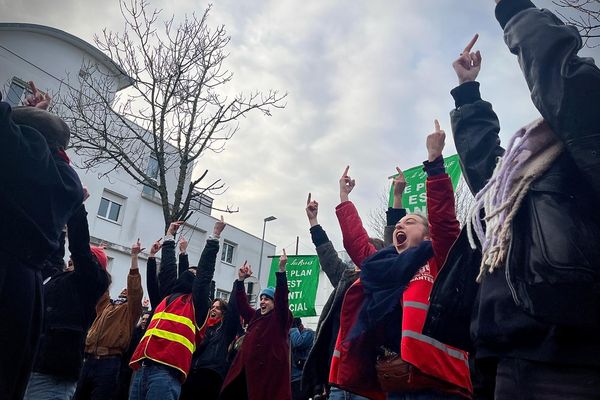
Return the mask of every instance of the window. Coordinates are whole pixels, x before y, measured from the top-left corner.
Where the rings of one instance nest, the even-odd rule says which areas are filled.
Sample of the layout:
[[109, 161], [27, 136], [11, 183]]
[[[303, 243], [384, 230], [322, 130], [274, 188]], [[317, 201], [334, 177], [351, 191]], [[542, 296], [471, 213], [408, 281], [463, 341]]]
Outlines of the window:
[[[151, 155], [148, 160], [148, 164], [146, 169], [146, 173], [156, 182], [158, 181], [159, 170], [159, 166], [157, 158]], [[156, 190], [149, 186], [144, 185], [142, 192], [147, 195], [152, 196], [156, 196]]]
[[97, 215], [102, 218], [118, 223], [122, 220], [123, 208], [125, 201], [125, 199], [117, 195], [112, 193], [105, 190], [102, 195]]
[[5, 101], [9, 103], [12, 107], [21, 105], [26, 95], [32, 94], [28, 83], [14, 76], [10, 84], [6, 97]]
[[201, 193], [195, 192], [193, 197], [190, 202], [190, 210], [199, 211], [205, 214], [210, 215], [212, 210], [213, 199], [206, 195]]
[[227, 301], [229, 301], [230, 296], [230, 292], [226, 291], [222, 289], [217, 289], [216, 292], [215, 298], [217, 299], [221, 299]]
[[226, 241], [223, 243], [223, 247], [221, 255], [221, 261], [225, 262], [229, 264], [233, 264], [234, 258], [234, 254], [236, 245], [232, 243]]
[[98, 211], [98, 215], [102, 217], [113, 221], [118, 222], [121, 209], [122, 205], [112, 201], [106, 198], [102, 197], [101, 199], [100, 206]]

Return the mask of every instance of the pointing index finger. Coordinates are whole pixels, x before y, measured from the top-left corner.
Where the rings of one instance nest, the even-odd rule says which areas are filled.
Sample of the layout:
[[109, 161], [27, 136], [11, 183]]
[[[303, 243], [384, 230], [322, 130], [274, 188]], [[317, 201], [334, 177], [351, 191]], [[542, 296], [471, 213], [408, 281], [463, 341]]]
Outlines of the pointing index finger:
[[436, 118], [434, 121], [435, 131], [438, 132], [441, 130], [439, 122]]
[[343, 177], [347, 176], [350, 166], [348, 165], [347, 165], [342, 176]]
[[465, 48], [463, 54], [466, 53], [470, 53], [473, 47], [477, 41], [479, 36], [480, 35], [476, 34], [474, 36], [469, 43]]
[[37, 89], [33, 81], [30, 81], [28, 82], [32, 92], [34, 95], [37, 91]]
[[310, 204], [311, 200], [311, 193], [309, 192], [307, 200], [307, 205]]

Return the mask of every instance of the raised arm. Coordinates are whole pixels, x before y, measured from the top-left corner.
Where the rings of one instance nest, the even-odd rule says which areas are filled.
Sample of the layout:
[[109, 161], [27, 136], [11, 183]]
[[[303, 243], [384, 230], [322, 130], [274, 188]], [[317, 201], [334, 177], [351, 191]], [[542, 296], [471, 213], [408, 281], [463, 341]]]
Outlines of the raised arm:
[[482, 100], [479, 91], [479, 83], [475, 81], [480, 71], [482, 58], [480, 52], [470, 52], [478, 37], [477, 34], [465, 49], [459, 58], [452, 64], [458, 78], [459, 84], [451, 93], [454, 98], [456, 107], [451, 113], [452, 130], [464, 177], [467, 184], [474, 195], [483, 188], [491, 176], [496, 165], [497, 159], [505, 152], [500, 146], [499, 132], [500, 128], [498, 119], [492, 108], [491, 104]]
[[86, 293], [90, 296], [90, 299], [98, 299], [107, 289], [109, 285], [109, 279], [108, 274], [93, 253], [90, 247], [90, 239], [87, 218], [87, 212], [83, 204], [74, 212], [67, 225], [68, 227], [67, 232], [69, 244], [69, 250], [74, 266], [74, 272], [73, 272], [82, 285], [89, 289]]
[[210, 307], [210, 300], [209, 295], [211, 283], [214, 275], [216, 260], [219, 249], [219, 238], [226, 225], [222, 216], [221, 220], [216, 222], [213, 229], [213, 233], [208, 239], [202, 253], [198, 263], [196, 277], [193, 284], [193, 297], [196, 316], [196, 320], [199, 325], [204, 321]]
[[326, 233], [318, 221], [318, 202], [311, 199], [311, 193], [309, 193], [307, 201], [306, 212], [309, 221], [310, 227], [311, 238], [315, 246], [321, 267], [334, 287], [338, 285], [343, 273], [349, 266], [340, 259], [337, 252], [333, 246]]
[[[435, 132], [427, 137], [426, 145], [428, 152], [428, 159], [425, 163], [425, 170], [428, 176], [426, 182], [429, 229], [435, 259], [438, 268], [442, 266], [452, 245], [460, 233], [460, 225], [456, 217], [454, 193], [451, 180], [445, 170], [442, 152], [445, 145], [445, 132], [440, 129], [439, 123], [435, 119]], [[432, 271], [435, 277], [438, 271]]]
[[184, 236], [180, 236], [178, 243], [179, 250], [178, 263], [178, 277], [189, 268], [189, 258], [187, 252], [188, 242]]
[[499, 2], [496, 8], [496, 16], [505, 33], [505, 41], [511, 52], [516, 55], [530, 90], [533, 102], [557, 135], [569, 135], [563, 139], [568, 140], [581, 135], [598, 134], [598, 127], [600, 120], [598, 109], [600, 102], [600, 71], [591, 58], [582, 58], [577, 55], [582, 46], [582, 40], [576, 28], [565, 24], [550, 11], [538, 9], [531, 0], [504, 0]]
[[234, 340], [241, 327], [240, 320], [240, 313], [236, 301], [234, 297], [235, 291], [235, 282], [232, 291], [232, 295], [228, 304], [228, 309], [224, 317], [223, 324], [224, 333], [226, 338], [226, 341], [228, 345]]
[[231, 302], [235, 302], [238, 311], [246, 323], [250, 322], [256, 312], [250, 305], [247, 296], [244, 281], [252, 275], [252, 270], [250, 265], [245, 261], [238, 271], [238, 279], [234, 283]]
[[65, 250], [66, 232], [66, 226], [61, 233], [59, 239], [59, 247], [44, 263], [42, 269], [42, 279], [46, 279], [55, 275], [55, 274], [63, 272], [65, 266], [64, 263]]
[[600, 196], [600, 184], [597, 178], [597, 172], [600, 165], [600, 114], [598, 106], [600, 102], [600, 70], [591, 58], [582, 58], [577, 55], [582, 46], [582, 40], [576, 28], [565, 24], [548, 10], [539, 10], [530, 0], [501, 0], [496, 7], [496, 16], [504, 31], [504, 39], [511, 52], [516, 55], [530, 90], [533, 103], [554, 132], [566, 145], [568, 151], [584, 176], [590, 182], [597, 195]]
[[129, 273], [127, 277], [127, 303], [130, 325], [133, 328], [141, 316], [142, 310], [142, 304], [143, 290], [141, 282], [141, 277], [138, 266], [138, 257], [140, 252], [144, 250], [141, 246], [139, 238], [136, 243], [132, 245], [131, 252], [131, 265]]
[[162, 251], [161, 264], [158, 276], [159, 287], [159, 291], [161, 299], [171, 294], [175, 283], [177, 279], [177, 269], [175, 253], [175, 241], [174, 237], [178, 229], [183, 223], [182, 221], [177, 221], [172, 223], [171, 223], [163, 240]]
[[287, 255], [284, 248], [283, 250], [283, 254], [280, 258], [279, 263], [279, 272], [276, 272], [276, 287], [275, 294], [274, 311], [278, 317], [282, 327], [287, 335], [292, 323], [292, 315], [289, 309], [289, 293], [286, 274]]
[[360, 268], [361, 262], [376, 251], [375, 247], [369, 241], [369, 237], [364, 227], [357, 211], [353, 203], [349, 199], [349, 194], [356, 185], [355, 180], [348, 176], [349, 166], [347, 166], [340, 180], [340, 198], [341, 202], [336, 208], [336, 213], [342, 232], [344, 247], [355, 265]]
[[386, 212], [386, 225], [384, 229], [384, 245], [387, 246], [392, 244], [393, 240], [393, 233], [395, 229], [395, 225], [406, 215], [406, 211], [403, 207], [402, 199], [406, 185], [406, 181], [402, 170], [398, 167], [396, 167], [398, 174], [394, 179], [392, 184], [393, 186], [393, 204]]
[[159, 305], [162, 299], [160, 295], [160, 291], [159, 286], [157, 273], [156, 254], [161, 250], [162, 244], [161, 245], [162, 238], [161, 238], [152, 244], [149, 256], [147, 260], [146, 280], [147, 284], [148, 296], [151, 306], [153, 310]]

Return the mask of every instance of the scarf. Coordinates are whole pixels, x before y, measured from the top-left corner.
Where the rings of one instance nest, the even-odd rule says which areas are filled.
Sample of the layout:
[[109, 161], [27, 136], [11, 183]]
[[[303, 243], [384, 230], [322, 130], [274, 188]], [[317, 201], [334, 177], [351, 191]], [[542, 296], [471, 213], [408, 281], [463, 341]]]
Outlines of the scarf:
[[219, 324], [222, 322], [222, 317], [207, 317], [206, 321], [200, 329], [198, 333], [200, 338], [200, 342], [204, 341], [206, 334], [207, 327], [208, 328], [209, 328]]
[[360, 280], [364, 293], [364, 299], [360, 309], [358, 318], [350, 331], [348, 341], [364, 333], [372, 330], [390, 314], [400, 302], [403, 292], [419, 269], [433, 256], [433, 251], [431, 241], [427, 240], [422, 242], [417, 246], [408, 249], [399, 254], [393, 245], [380, 250], [366, 259], [361, 265]]
[[[565, 147], [562, 143], [554, 134], [546, 122], [542, 119], [538, 119], [520, 130], [512, 137], [504, 155], [498, 160], [492, 176], [486, 185], [475, 197], [475, 201], [470, 211], [467, 220], [467, 230], [470, 244], [472, 248], [476, 248], [474, 233], [482, 245], [482, 260], [477, 282], [481, 282], [486, 273], [490, 273], [504, 264], [512, 236], [512, 222], [520, 207], [533, 181], [543, 175], [562, 152]], [[486, 213], [482, 221], [480, 217], [482, 209]]]

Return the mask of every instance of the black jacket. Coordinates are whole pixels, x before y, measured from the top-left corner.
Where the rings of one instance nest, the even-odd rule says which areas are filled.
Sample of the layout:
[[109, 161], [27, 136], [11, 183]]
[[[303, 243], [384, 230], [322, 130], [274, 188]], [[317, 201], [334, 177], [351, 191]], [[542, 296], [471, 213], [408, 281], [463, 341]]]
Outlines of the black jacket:
[[52, 375], [66, 379], [77, 380], [83, 361], [83, 354], [87, 332], [96, 317], [95, 306], [99, 299], [107, 289], [109, 284], [109, 278], [107, 273], [100, 265], [90, 250], [89, 243], [89, 234], [87, 222], [87, 213], [82, 205], [70, 219], [68, 225], [69, 248], [75, 268], [73, 272], [60, 272], [51, 276], [49, 281], [44, 284], [44, 325], [34, 369], [34, 371]]
[[[581, 165], [593, 162], [593, 154], [577, 152], [578, 139], [597, 134], [600, 124], [600, 71], [589, 61], [576, 56], [582, 41], [574, 28], [565, 26], [550, 12], [536, 9], [529, 0], [502, 0], [495, 12], [505, 31], [505, 39], [512, 52], [517, 55], [532, 93], [532, 99], [557, 136], [567, 145], [567, 149], [542, 176], [533, 183], [513, 222], [512, 237], [506, 264], [499, 270], [486, 276], [479, 287], [475, 282], [481, 257], [480, 252], [471, 250], [464, 231], [454, 245], [433, 287], [424, 333], [446, 343], [469, 350], [475, 349], [478, 357], [513, 357], [539, 361], [586, 365], [600, 365], [600, 341], [600, 275], [600, 220], [596, 197], [590, 181], [582, 173]], [[473, 193], [480, 191], [492, 174], [498, 156], [504, 152], [499, 145], [499, 122], [490, 104], [481, 100], [477, 82], [467, 82], [452, 91], [458, 107], [451, 114], [454, 137], [466, 180]]]
[[229, 346], [233, 341], [241, 328], [240, 317], [236, 302], [235, 286], [232, 290], [232, 295], [228, 303], [228, 309], [221, 324], [206, 328], [204, 339], [197, 348], [193, 356], [192, 369], [209, 369], [215, 371], [224, 379], [227, 373], [229, 367], [228, 356], [228, 350]]
[[8, 103], [0, 102], [0, 146], [2, 153], [0, 160], [0, 208], [2, 212], [0, 219], [0, 266], [5, 267], [5, 263], [16, 264], [41, 269], [46, 258], [59, 249], [61, 232], [70, 217], [83, 200], [83, 192], [80, 181], [65, 155], [61, 155], [55, 150], [51, 151], [44, 137], [36, 130], [27, 126], [14, 124], [11, 116], [12, 110]]

